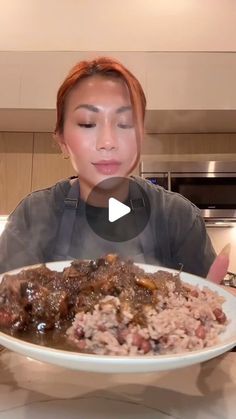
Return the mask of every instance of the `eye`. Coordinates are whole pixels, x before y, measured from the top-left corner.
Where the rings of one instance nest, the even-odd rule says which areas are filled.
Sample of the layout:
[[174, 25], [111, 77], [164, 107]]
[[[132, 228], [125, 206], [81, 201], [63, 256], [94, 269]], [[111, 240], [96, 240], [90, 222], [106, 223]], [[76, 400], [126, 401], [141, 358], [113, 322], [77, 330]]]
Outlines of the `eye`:
[[89, 124], [83, 123], [79, 123], [78, 125], [83, 128], [92, 128], [96, 126], [96, 124], [92, 123], [87, 123]]
[[133, 125], [131, 124], [124, 124], [120, 123], [119, 122], [118, 127], [124, 129], [129, 129], [133, 128]]

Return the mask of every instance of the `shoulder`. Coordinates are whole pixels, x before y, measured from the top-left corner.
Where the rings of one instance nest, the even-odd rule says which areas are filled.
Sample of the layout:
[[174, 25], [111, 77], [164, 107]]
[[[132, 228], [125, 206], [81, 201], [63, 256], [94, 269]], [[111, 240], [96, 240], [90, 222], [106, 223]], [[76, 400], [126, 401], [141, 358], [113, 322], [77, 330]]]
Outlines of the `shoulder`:
[[149, 199], [152, 206], [157, 207], [161, 209], [170, 215], [174, 213], [183, 211], [191, 213], [196, 216], [201, 215], [199, 209], [191, 202], [183, 196], [175, 192], [169, 191], [158, 185], [155, 185], [148, 181], [138, 176], [134, 176], [133, 178], [143, 189], [147, 194]]
[[46, 188], [34, 191], [28, 195], [25, 199], [31, 201], [43, 199], [51, 199], [56, 201], [64, 198], [67, 194], [70, 188], [70, 179], [68, 178], [69, 179], [62, 180], [51, 186]]
[[46, 211], [51, 212], [56, 210], [60, 210], [62, 207], [64, 199], [68, 192], [70, 188], [70, 179], [66, 179], [61, 181], [60, 181], [53, 185], [49, 187], [42, 189], [34, 191], [29, 194], [24, 198], [19, 203], [15, 209], [12, 213], [11, 216], [17, 215], [24, 210], [24, 212], [37, 213], [39, 217], [42, 212]]
[[135, 178], [135, 179], [148, 195], [151, 211], [151, 218], [150, 220], [153, 225], [155, 230], [159, 232], [165, 232], [164, 237], [169, 237], [173, 247], [175, 243], [179, 243], [186, 238], [186, 237], [191, 231], [195, 234], [202, 234], [205, 228], [203, 219], [200, 210], [191, 202], [183, 196], [177, 193], [169, 191], [159, 186], [154, 185], [147, 181], [141, 178]]

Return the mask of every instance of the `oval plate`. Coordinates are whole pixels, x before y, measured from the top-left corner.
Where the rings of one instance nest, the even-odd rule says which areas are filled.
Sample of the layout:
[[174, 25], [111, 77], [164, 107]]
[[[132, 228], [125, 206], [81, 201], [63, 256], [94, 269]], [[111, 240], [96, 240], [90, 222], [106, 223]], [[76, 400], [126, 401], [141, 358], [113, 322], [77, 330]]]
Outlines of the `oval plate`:
[[[37, 345], [12, 337], [0, 332], [0, 344], [11, 350], [40, 361], [76, 370], [106, 373], [144, 373], [168, 370], [180, 368], [203, 362], [218, 356], [231, 349], [236, 345], [236, 297], [226, 291], [221, 287], [204, 279], [194, 275], [182, 272], [181, 279], [193, 285], [206, 286], [225, 298], [225, 302], [223, 306], [225, 312], [230, 322], [225, 332], [220, 335], [220, 343], [205, 349], [171, 355], [143, 356], [112, 356], [84, 354], [55, 349]], [[147, 272], [152, 273], [158, 270], [164, 270], [169, 272], [176, 273], [177, 271], [157, 266], [141, 264], [136, 264]], [[47, 267], [53, 270], [61, 271], [66, 267], [70, 265], [71, 261], [64, 261], [60, 262], [47, 263]], [[22, 268], [8, 273], [18, 273]]]

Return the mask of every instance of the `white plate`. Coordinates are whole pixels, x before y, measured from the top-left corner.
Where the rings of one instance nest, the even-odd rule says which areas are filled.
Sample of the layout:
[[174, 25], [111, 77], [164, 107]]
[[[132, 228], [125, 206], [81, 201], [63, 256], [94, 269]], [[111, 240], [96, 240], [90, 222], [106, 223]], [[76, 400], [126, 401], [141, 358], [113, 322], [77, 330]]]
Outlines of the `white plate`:
[[[184, 367], [205, 361], [215, 357], [233, 348], [236, 344], [236, 297], [227, 292], [221, 287], [194, 275], [182, 272], [181, 277], [182, 280], [194, 285], [198, 285], [201, 287], [207, 285], [211, 290], [216, 291], [225, 298], [224, 310], [230, 321], [226, 331], [220, 335], [220, 343], [212, 347], [181, 354], [152, 356], [108, 356], [85, 354], [78, 353], [54, 349], [33, 344], [12, 337], [0, 332], [0, 344], [16, 352], [41, 361], [76, 370], [109, 373], [136, 372], [134, 373], [161, 371], [175, 369]], [[47, 263], [47, 265], [51, 270], [61, 271], [65, 267], [70, 265], [70, 261]], [[175, 273], [176, 271], [160, 267], [149, 265], [137, 264], [142, 268], [151, 273], [160, 269]], [[19, 272], [19, 269], [11, 272], [12, 273]]]

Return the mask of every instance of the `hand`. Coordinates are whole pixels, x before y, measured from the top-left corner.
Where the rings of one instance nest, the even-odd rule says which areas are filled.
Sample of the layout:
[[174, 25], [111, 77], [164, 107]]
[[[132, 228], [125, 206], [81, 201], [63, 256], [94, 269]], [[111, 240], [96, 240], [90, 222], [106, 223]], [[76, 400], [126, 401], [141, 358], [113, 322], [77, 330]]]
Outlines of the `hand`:
[[[231, 247], [228, 243], [216, 257], [212, 265], [211, 266], [207, 276], [207, 279], [218, 284], [220, 284], [222, 280], [223, 280], [227, 273], [229, 265], [229, 258]], [[236, 289], [235, 289], [231, 287], [224, 287], [226, 290], [236, 295]]]

